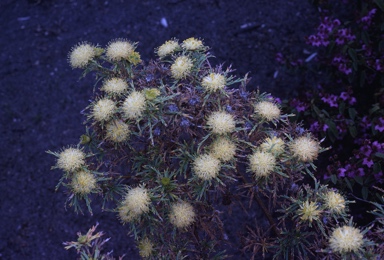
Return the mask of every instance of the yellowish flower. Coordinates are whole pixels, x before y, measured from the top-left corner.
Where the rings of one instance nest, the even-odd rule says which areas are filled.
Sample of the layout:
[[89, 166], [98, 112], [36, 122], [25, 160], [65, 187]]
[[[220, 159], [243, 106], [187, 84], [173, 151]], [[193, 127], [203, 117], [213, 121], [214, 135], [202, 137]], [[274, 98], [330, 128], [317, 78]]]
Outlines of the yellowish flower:
[[99, 100], [94, 104], [92, 112], [93, 118], [97, 121], [101, 122], [102, 121], [106, 121], [110, 119], [113, 115], [115, 113], [117, 106], [116, 108], [115, 102], [109, 99], [105, 98]]
[[85, 171], [82, 170], [74, 174], [72, 181], [71, 186], [74, 192], [77, 194], [85, 195], [90, 193], [94, 190], [96, 189], [96, 179], [94, 175], [92, 173]]
[[218, 175], [221, 168], [220, 160], [216, 158], [209, 154], [204, 154], [199, 156], [194, 160], [193, 165], [193, 169], [196, 175], [200, 178], [204, 180], [210, 180], [214, 178]]
[[104, 91], [108, 94], [113, 95], [120, 95], [126, 91], [128, 87], [128, 85], [126, 81], [120, 78], [109, 78], [111, 79], [104, 81], [102, 88], [100, 89]]
[[341, 253], [342, 254], [352, 252], [352, 251], [357, 252], [362, 246], [364, 242], [363, 239], [363, 235], [359, 229], [349, 226], [342, 226], [344, 227], [339, 227], [335, 229], [330, 237], [329, 242], [330, 247], [333, 252]]
[[112, 61], [129, 60], [129, 58], [131, 54], [134, 50], [135, 49], [134, 45], [129, 42], [129, 41], [123, 39], [120, 39], [112, 41], [108, 44], [106, 51], [106, 55], [108, 59]]
[[236, 147], [235, 143], [228, 139], [224, 137], [220, 137], [214, 141], [211, 147], [211, 155], [224, 162], [231, 161], [229, 160], [233, 159], [236, 153]]
[[344, 212], [346, 207], [346, 203], [344, 197], [338, 193], [334, 191], [330, 191], [326, 193], [325, 198], [325, 204], [326, 206], [331, 212], [339, 214]]
[[319, 152], [320, 146], [318, 142], [308, 137], [304, 136], [303, 136], [293, 140], [293, 141], [290, 145], [290, 149], [293, 154], [293, 156], [298, 158], [300, 161], [305, 162], [311, 162], [317, 158]]
[[277, 156], [283, 153], [284, 151], [285, 146], [285, 142], [280, 138], [273, 136], [275, 137], [265, 139], [263, 143], [260, 146], [261, 150], [267, 152], [269, 152]]
[[268, 152], [259, 151], [255, 151], [249, 158], [250, 165], [250, 169], [254, 174], [256, 178], [267, 177], [274, 169], [276, 165], [276, 159], [274, 155]]
[[160, 95], [160, 90], [155, 88], [151, 88], [149, 89], [145, 89], [144, 92], [145, 98], [148, 100], [153, 100]]
[[161, 58], [162, 58], [173, 53], [178, 49], [180, 48], [179, 44], [177, 41], [173, 40], [168, 40], [170, 41], [167, 41], [163, 44], [157, 49], [157, 55]]
[[90, 61], [96, 56], [96, 52], [95, 47], [87, 43], [82, 43], [78, 45], [74, 47], [73, 47], [69, 55], [69, 62], [72, 68], [85, 68]]
[[226, 84], [226, 79], [224, 75], [217, 73], [210, 73], [209, 75], [204, 77], [201, 84], [203, 87], [209, 91], [213, 92], [224, 88]]
[[255, 106], [255, 111], [259, 116], [265, 120], [269, 121], [276, 120], [280, 118], [280, 111], [279, 107], [275, 104], [271, 102], [267, 101], [261, 101], [263, 102], [258, 102]]
[[233, 115], [230, 114], [224, 111], [216, 111], [218, 112], [214, 112], [208, 117], [207, 122], [207, 124], [211, 130], [213, 134], [225, 134], [233, 132], [235, 129], [236, 123], [234, 119]]
[[182, 79], [186, 77], [190, 72], [193, 66], [193, 62], [192, 61], [189, 57], [185, 56], [179, 56], [174, 62], [171, 66], [171, 70], [172, 76], [174, 79]]
[[85, 165], [85, 155], [83, 151], [79, 149], [75, 148], [67, 148], [59, 154], [58, 160], [57, 163], [58, 168], [65, 170], [63, 171], [71, 172], [76, 170], [80, 168]]
[[118, 143], [126, 141], [128, 138], [130, 133], [129, 126], [125, 123], [119, 120], [114, 120], [112, 121], [106, 125], [106, 139], [107, 139], [113, 142]]
[[312, 222], [314, 220], [319, 219], [320, 213], [321, 215], [321, 210], [319, 210], [316, 204], [316, 202], [309, 202], [308, 200], [306, 201], [300, 205], [300, 209], [297, 212], [297, 214], [301, 216], [301, 220], [306, 221]]
[[204, 46], [202, 41], [192, 37], [183, 41], [182, 45], [181, 45], [185, 50], [189, 50], [191, 51], [200, 49]]
[[148, 190], [143, 187], [137, 187], [132, 189], [128, 190], [119, 208], [119, 215], [122, 221], [126, 223], [131, 221], [137, 218], [144, 213], [148, 213], [151, 201]]
[[147, 258], [151, 256], [154, 248], [152, 247], [154, 247], [151, 241], [147, 238], [144, 239], [140, 241], [138, 246], [139, 250], [139, 255], [144, 258]]
[[137, 91], [133, 91], [125, 100], [122, 106], [122, 110], [125, 117], [129, 119], [136, 119], [140, 117], [144, 111], [146, 107], [146, 102], [145, 95], [141, 92]]
[[194, 222], [195, 218], [196, 215], [192, 206], [187, 202], [177, 202], [171, 206], [170, 218], [170, 222], [175, 226], [178, 228], [185, 228], [189, 226]]

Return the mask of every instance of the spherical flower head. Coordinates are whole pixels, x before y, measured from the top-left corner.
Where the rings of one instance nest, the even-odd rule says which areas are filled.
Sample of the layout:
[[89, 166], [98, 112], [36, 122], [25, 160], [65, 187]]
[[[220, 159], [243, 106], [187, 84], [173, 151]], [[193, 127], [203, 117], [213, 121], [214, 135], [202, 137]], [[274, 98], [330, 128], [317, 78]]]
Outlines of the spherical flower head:
[[111, 79], [105, 80], [101, 89], [101, 90], [105, 91], [107, 94], [112, 95], [120, 95], [124, 93], [127, 90], [128, 86], [127, 82], [124, 80], [120, 78], [109, 78]]
[[98, 100], [94, 105], [92, 111], [92, 115], [95, 120], [99, 122], [106, 121], [110, 119], [113, 115], [115, 112], [117, 107], [116, 106], [115, 102], [109, 99], [105, 98]]
[[224, 88], [226, 84], [226, 79], [224, 75], [217, 73], [210, 73], [209, 75], [204, 77], [201, 84], [206, 90], [213, 92]]
[[128, 222], [133, 220], [137, 218], [144, 213], [149, 212], [149, 206], [151, 201], [148, 190], [143, 187], [135, 187], [137, 188], [130, 189], [125, 196], [119, 208], [119, 213], [120, 217], [123, 222]]
[[208, 117], [207, 122], [207, 124], [211, 130], [213, 134], [225, 134], [233, 132], [235, 129], [236, 123], [234, 119], [233, 115], [230, 114], [224, 111], [216, 111], [218, 112], [214, 112]]
[[192, 61], [189, 57], [185, 56], [179, 56], [174, 62], [171, 66], [171, 70], [172, 76], [174, 79], [182, 79], [186, 77], [190, 72], [193, 66], [193, 62]]
[[57, 162], [57, 167], [64, 170], [68, 172], [72, 172], [80, 168], [85, 165], [85, 155], [83, 151], [79, 149], [75, 148], [68, 148], [66, 149], [60, 153]]
[[154, 248], [152, 247], [154, 247], [151, 241], [147, 238], [144, 239], [140, 241], [138, 246], [139, 250], [139, 255], [144, 258], [147, 258], [151, 256]]
[[349, 226], [345, 226], [336, 228], [332, 233], [332, 234], [329, 239], [329, 243], [330, 247], [333, 252], [341, 253], [342, 254], [352, 252], [352, 251], [357, 252], [362, 246], [364, 242], [363, 239], [363, 235], [359, 229]]
[[256, 178], [267, 177], [274, 169], [276, 165], [276, 159], [274, 155], [268, 152], [258, 151], [256, 151], [249, 157], [250, 169], [254, 174]]
[[157, 49], [157, 55], [161, 58], [162, 58], [169, 55], [173, 53], [178, 49], [180, 48], [179, 44], [177, 41], [173, 40], [168, 40], [170, 41], [167, 41], [163, 44]]
[[193, 163], [193, 169], [195, 173], [200, 179], [205, 180], [210, 180], [214, 178], [218, 175], [221, 168], [220, 160], [209, 154], [202, 154], [195, 159]]
[[280, 118], [280, 111], [279, 107], [275, 104], [271, 102], [267, 101], [261, 101], [263, 102], [258, 102], [255, 106], [255, 112], [263, 119], [267, 121], [269, 121], [276, 120]]
[[131, 54], [134, 50], [135, 48], [133, 44], [126, 40], [114, 40], [108, 44], [106, 51], [106, 56], [107, 56], [109, 60], [113, 61], [128, 60]]
[[194, 222], [196, 214], [195, 213], [193, 207], [189, 203], [185, 202], [177, 202], [171, 206], [170, 221], [172, 224], [178, 228], [185, 228], [189, 226]]
[[144, 94], [146, 99], [149, 100], [153, 100], [159, 96], [160, 94], [160, 90], [156, 88], [152, 88], [144, 90]]
[[319, 152], [320, 146], [318, 142], [310, 138], [310, 137], [303, 136], [293, 140], [293, 141], [290, 145], [290, 149], [293, 154], [293, 156], [298, 158], [300, 161], [305, 162], [310, 162], [314, 161], [317, 157]]
[[69, 62], [72, 68], [85, 68], [90, 61], [95, 57], [97, 53], [96, 52], [95, 47], [90, 44], [86, 43], [82, 43], [72, 48], [72, 49], [69, 55]]
[[129, 126], [125, 123], [119, 120], [113, 120], [107, 124], [106, 127], [106, 139], [116, 143], [120, 143], [126, 141], [128, 138], [130, 133]]
[[316, 202], [310, 202], [307, 200], [300, 205], [300, 209], [297, 212], [297, 214], [301, 216], [301, 220], [306, 221], [312, 222], [314, 220], [318, 219], [321, 213], [321, 210], [319, 210], [317, 204], [316, 206]]
[[235, 143], [228, 139], [224, 137], [220, 137], [214, 141], [211, 147], [211, 155], [220, 160], [224, 162], [231, 161], [229, 160], [233, 159], [236, 153], [236, 147]]
[[330, 191], [326, 193], [325, 198], [325, 204], [327, 208], [328, 209], [333, 213], [339, 214], [344, 212], [346, 207], [346, 203], [344, 197], [340, 194], [334, 191]]
[[181, 45], [183, 49], [191, 51], [197, 50], [203, 48], [204, 46], [202, 41], [192, 37], [183, 41], [182, 45]]
[[261, 150], [267, 152], [269, 152], [277, 156], [283, 153], [284, 151], [285, 146], [285, 142], [280, 138], [273, 136], [272, 138], [268, 138], [264, 140], [264, 141], [260, 146]]
[[146, 100], [145, 95], [141, 92], [137, 91], [133, 91], [125, 100], [122, 106], [122, 110], [125, 117], [129, 119], [136, 119], [140, 117], [144, 111], [146, 107]]
[[76, 172], [73, 177], [72, 181], [71, 186], [75, 194], [85, 195], [90, 193], [94, 190], [96, 189], [96, 182], [97, 182], [95, 177], [92, 173], [85, 171], [81, 170], [83, 171]]

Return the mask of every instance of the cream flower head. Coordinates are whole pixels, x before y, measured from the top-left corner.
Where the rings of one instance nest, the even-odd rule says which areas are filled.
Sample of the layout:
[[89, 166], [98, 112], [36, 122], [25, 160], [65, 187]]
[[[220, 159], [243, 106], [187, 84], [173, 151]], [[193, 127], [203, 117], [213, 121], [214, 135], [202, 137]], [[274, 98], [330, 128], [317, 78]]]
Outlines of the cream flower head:
[[224, 162], [231, 161], [229, 160], [233, 159], [236, 153], [236, 144], [227, 138], [223, 137], [218, 137], [213, 143], [211, 147], [211, 155]]
[[353, 251], [356, 252], [361, 248], [364, 243], [363, 239], [363, 235], [359, 229], [349, 226], [345, 226], [336, 228], [332, 233], [332, 234], [329, 239], [329, 243], [330, 247], [333, 252], [342, 253], [340, 254], [348, 253]]
[[180, 47], [178, 42], [174, 40], [171, 40], [167, 41], [163, 44], [157, 49], [157, 55], [161, 58], [162, 58], [173, 53], [174, 52]]
[[147, 238], [141, 240], [138, 245], [139, 251], [139, 255], [144, 258], [147, 258], [151, 256], [153, 252], [154, 248], [152, 247], [154, 247], [151, 241]]
[[75, 148], [67, 148], [60, 153], [58, 157], [57, 163], [57, 167], [64, 170], [64, 171], [71, 172], [76, 170], [80, 168], [85, 165], [85, 155], [83, 151], [79, 149]]
[[137, 218], [144, 213], [148, 213], [151, 201], [148, 190], [145, 188], [140, 186], [135, 188], [128, 190], [119, 208], [119, 216], [123, 222], [129, 222]]
[[123, 39], [120, 39], [112, 41], [108, 44], [106, 51], [106, 56], [107, 56], [109, 60], [113, 61], [128, 60], [130, 55], [134, 50], [135, 49], [134, 45], [129, 42], [129, 41]]
[[108, 94], [113, 95], [120, 95], [124, 93], [127, 90], [128, 86], [127, 82], [124, 80], [120, 78], [111, 78], [103, 82], [102, 88], [100, 89], [104, 91]]
[[325, 204], [327, 208], [328, 209], [333, 213], [339, 214], [344, 212], [346, 207], [346, 203], [344, 197], [340, 194], [334, 191], [330, 191], [325, 194]]
[[293, 156], [298, 158], [300, 161], [305, 162], [311, 162], [317, 158], [319, 152], [320, 146], [318, 142], [310, 138], [310, 137], [303, 136], [295, 139], [290, 145], [290, 149], [293, 154]]
[[195, 159], [193, 163], [193, 169], [195, 173], [200, 179], [205, 180], [210, 180], [214, 178], [216, 178], [220, 171], [221, 167], [220, 160], [209, 154], [202, 154]]
[[174, 79], [182, 79], [186, 77], [190, 72], [193, 66], [193, 62], [192, 61], [189, 57], [185, 56], [179, 56], [174, 62], [171, 66], [171, 70], [172, 76]]
[[259, 116], [265, 120], [269, 121], [276, 120], [280, 118], [280, 110], [278, 106], [272, 102], [266, 101], [261, 101], [263, 102], [258, 102], [255, 106], [255, 111]]
[[274, 169], [276, 165], [276, 159], [274, 155], [268, 152], [258, 151], [256, 151], [249, 157], [250, 169], [254, 174], [256, 178], [267, 177]]
[[186, 50], [187, 50], [191, 51], [200, 49], [204, 46], [202, 41], [192, 37], [183, 41], [182, 45], [180, 46]]
[[115, 102], [109, 99], [105, 98], [98, 100], [94, 105], [92, 111], [93, 118], [97, 121], [99, 121], [100, 122], [109, 120], [113, 115], [115, 112], [117, 108]]
[[207, 90], [213, 92], [224, 88], [226, 84], [226, 79], [224, 75], [217, 73], [210, 73], [209, 75], [204, 77], [202, 80], [201, 85]]
[[207, 124], [211, 130], [213, 134], [225, 134], [233, 132], [235, 129], [236, 123], [234, 119], [233, 115], [230, 114], [224, 111], [216, 111], [218, 112], [214, 112], [208, 117], [207, 122]]
[[74, 192], [74, 193], [84, 195], [91, 193], [92, 191], [96, 189], [96, 179], [94, 175], [92, 173], [85, 171], [82, 170], [74, 174], [72, 181], [71, 186]]
[[128, 138], [130, 133], [129, 126], [125, 123], [119, 120], [113, 120], [106, 125], [106, 139], [116, 143], [120, 143], [126, 141]]
[[95, 47], [90, 44], [86, 43], [82, 43], [78, 45], [74, 47], [73, 47], [69, 55], [69, 62], [72, 68], [85, 68], [88, 63], [95, 57], [97, 53], [95, 49]]
[[137, 91], [133, 91], [125, 100], [122, 106], [122, 110], [125, 117], [129, 119], [136, 119], [140, 117], [144, 111], [146, 107], [146, 100], [145, 95], [141, 92]]
[[170, 218], [170, 222], [175, 226], [178, 228], [185, 228], [189, 226], [194, 222], [195, 218], [196, 215], [192, 206], [187, 202], [177, 202], [171, 206]]
[[300, 205], [300, 209], [297, 212], [297, 214], [301, 216], [301, 220], [306, 221], [312, 222], [314, 220], [319, 219], [320, 213], [321, 215], [321, 210], [319, 210], [316, 204], [316, 202], [311, 202], [307, 200]]
[[271, 137], [273, 138], [268, 138], [264, 140], [264, 141], [260, 146], [261, 150], [267, 152], [269, 152], [277, 156], [283, 153], [284, 151], [285, 146], [285, 142], [282, 139], [275, 136]]

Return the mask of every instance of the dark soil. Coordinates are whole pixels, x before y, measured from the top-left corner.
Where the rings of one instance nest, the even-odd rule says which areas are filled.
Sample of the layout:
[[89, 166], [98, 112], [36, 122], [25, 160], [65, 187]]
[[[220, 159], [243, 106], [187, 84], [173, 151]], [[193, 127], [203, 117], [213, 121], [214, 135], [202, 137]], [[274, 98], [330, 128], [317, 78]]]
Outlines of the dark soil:
[[[58, 151], [64, 146], [78, 143], [79, 137], [84, 132], [83, 117], [79, 112], [86, 107], [93, 88], [92, 77], [80, 80], [81, 71], [72, 71], [67, 62], [67, 55], [73, 45], [81, 41], [87, 41], [104, 46], [112, 39], [125, 38], [139, 43], [138, 49], [144, 61], [155, 58], [153, 49], [172, 37], [182, 40], [193, 36], [204, 39], [204, 43], [211, 47], [211, 51], [224, 66], [232, 64], [236, 75], [241, 76], [250, 71], [252, 89], [259, 86], [262, 92], [269, 92], [278, 97], [292, 96], [296, 87], [300, 85], [301, 79], [288, 76], [281, 72], [275, 77], [278, 66], [274, 59], [276, 52], [285, 51], [300, 53], [307, 47], [304, 43], [304, 36], [310, 34], [318, 21], [317, 11], [309, 2], [300, 0], [246, 0], [242, 1], [222, 0], [198, 0], [194, 1], [172, 0], [113, 0], [107, 1], [85, 0], [69, 0], [65, 1], [51, 0], [1, 0], [0, 7], [1, 51], [0, 62], [0, 107], [1, 129], [0, 170], [0, 197], [1, 201], [0, 218], [0, 259], [75, 259], [75, 252], [63, 250], [62, 241], [76, 240], [76, 231], [86, 232], [97, 221], [111, 239], [107, 249], [114, 249], [114, 255], [126, 254], [125, 259], [139, 259], [132, 239], [127, 234], [127, 227], [122, 228], [114, 213], [101, 213], [96, 210], [94, 216], [75, 214], [72, 209], [64, 209], [66, 197], [62, 189], [55, 193], [55, 187], [62, 172], [49, 170], [55, 163], [53, 156], [46, 154], [47, 150]], [[236, 232], [230, 221], [225, 227], [229, 235], [236, 236]], [[250, 256], [242, 255], [235, 249], [240, 245], [235, 245], [234, 259], [246, 259]], [[160, 21], [166, 19], [168, 27], [163, 26]]]

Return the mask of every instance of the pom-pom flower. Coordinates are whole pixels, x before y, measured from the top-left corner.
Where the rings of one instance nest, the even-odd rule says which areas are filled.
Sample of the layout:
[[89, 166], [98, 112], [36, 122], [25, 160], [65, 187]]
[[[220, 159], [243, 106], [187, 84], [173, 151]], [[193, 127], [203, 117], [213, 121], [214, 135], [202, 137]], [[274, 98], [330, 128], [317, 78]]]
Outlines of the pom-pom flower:
[[126, 40], [114, 40], [109, 43], [106, 50], [106, 55], [108, 59], [112, 61], [129, 60], [131, 54], [134, 50], [135, 48], [133, 44]]
[[130, 133], [129, 126], [125, 123], [119, 120], [114, 120], [112, 121], [106, 125], [106, 139], [116, 143], [120, 143], [126, 141], [128, 138]]
[[192, 61], [189, 57], [185, 56], [179, 56], [174, 62], [171, 66], [171, 70], [172, 76], [174, 79], [182, 79], [186, 77], [190, 72], [193, 66], [193, 62]]
[[178, 49], [180, 48], [179, 44], [177, 41], [173, 40], [168, 40], [170, 41], [167, 41], [163, 44], [157, 49], [157, 55], [161, 58], [162, 58], [173, 53]]
[[236, 124], [233, 116], [230, 114], [224, 111], [216, 111], [218, 112], [214, 112], [208, 117], [207, 122], [207, 124], [211, 130], [213, 134], [225, 134], [233, 132], [235, 129]]
[[133, 91], [125, 100], [122, 106], [122, 110], [125, 117], [129, 119], [136, 119], [140, 117], [144, 111], [146, 107], [146, 100], [145, 95], [141, 92], [137, 91]]
[[293, 140], [293, 141], [290, 145], [290, 149], [294, 157], [297, 157], [300, 161], [305, 162], [311, 162], [317, 158], [319, 152], [320, 146], [318, 142], [310, 138], [310, 137], [303, 136]]
[[213, 92], [224, 88], [226, 84], [226, 79], [224, 75], [217, 73], [210, 73], [209, 75], [204, 77], [202, 80], [201, 85], [207, 90]]
[[69, 55], [69, 62], [72, 68], [85, 68], [90, 61], [95, 57], [97, 53], [96, 52], [95, 47], [87, 43], [82, 43], [72, 48], [72, 49]]
[[94, 104], [92, 112], [92, 115], [95, 120], [100, 122], [109, 120], [113, 115], [114, 114], [117, 107], [116, 108], [115, 102], [109, 99], [106, 98], [98, 100], [98, 101]]
[[94, 175], [92, 173], [85, 171], [82, 170], [74, 174], [72, 181], [71, 186], [75, 194], [85, 195], [90, 193], [94, 190], [96, 189], [96, 179]]
[[301, 220], [306, 221], [313, 222], [311, 221], [319, 219], [321, 212], [321, 210], [319, 210], [317, 205], [316, 202], [310, 202], [307, 200], [300, 205], [300, 209], [297, 212], [297, 213], [300, 217]]
[[193, 207], [187, 202], [177, 202], [171, 206], [170, 218], [170, 222], [175, 226], [178, 228], [185, 228], [192, 224], [194, 221], [195, 217], [195, 213]]
[[344, 212], [346, 207], [346, 203], [344, 197], [340, 194], [334, 191], [330, 191], [325, 194], [325, 204], [327, 208], [328, 209], [333, 213], [339, 214]]
[[102, 88], [100, 89], [104, 91], [108, 94], [111, 95], [120, 95], [126, 91], [128, 87], [128, 85], [126, 81], [120, 78], [109, 78], [111, 79], [104, 81]]
[[147, 258], [151, 256], [153, 251], [153, 245], [151, 241], [147, 238], [141, 240], [138, 245], [139, 251], [139, 255], [144, 258]]
[[118, 210], [120, 218], [124, 223], [129, 222], [137, 218], [144, 213], [149, 212], [149, 206], [151, 201], [148, 190], [143, 187], [137, 187], [132, 189], [128, 190]]
[[220, 137], [214, 141], [211, 147], [211, 155], [224, 162], [230, 161], [230, 160], [234, 158], [236, 151], [236, 147], [235, 143], [228, 139], [224, 137]]
[[57, 167], [64, 170], [64, 171], [71, 172], [76, 170], [80, 168], [85, 165], [85, 155], [83, 151], [79, 149], [75, 148], [67, 148], [59, 154], [57, 163]]
[[193, 169], [195, 173], [200, 179], [205, 180], [210, 180], [214, 178], [218, 175], [221, 168], [220, 160], [209, 154], [204, 154], [199, 156], [194, 160], [193, 165]]
[[263, 119], [267, 121], [269, 121], [276, 120], [280, 118], [280, 111], [279, 107], [275, 104], [271, 102], [267, 101], [261, 101], [263, 102], [258, 102], [255, 106], [255, 112]]
[[276, 165], [276, 159], [274, 155], [268, 152], [258, 151], [256, 151], [249, 157], [250, 169], [254, 174], [256, 178], [267, 177], [274, 169]]
[[275, 137], [265, 139], [264, 141], [260, 146], [261, 150], [264, 151], [269, 152], [277, 156], [283, 153], [284, 151], [285, 146], [285, 142], [280, 138], [273, 136]]
[[357, 252], [361, 248], [364, 243], [363, 239], [363, 235], [359, 229], [349, 226], [345, 226], [336, 228], [332, 233], [332, 234], [329, 239], [329, 245], [332, 251], [335, 252], [343, 254], [351, 252]]
[[202, 41], [192, 37], [183, 41], [182, 45], [180, 46], [186, 50], [187, 50], [191, 51], [200, 49], [204, 46]]

